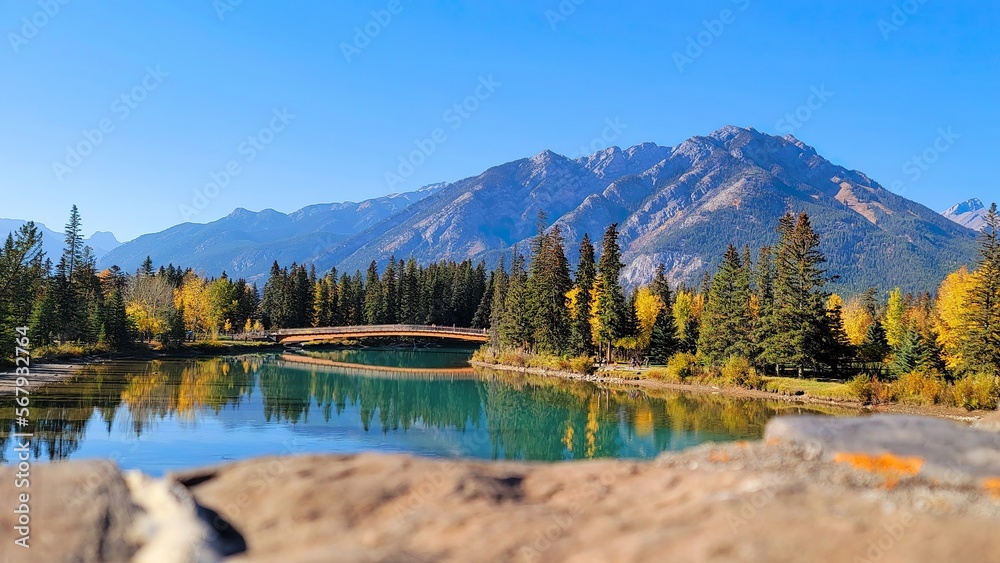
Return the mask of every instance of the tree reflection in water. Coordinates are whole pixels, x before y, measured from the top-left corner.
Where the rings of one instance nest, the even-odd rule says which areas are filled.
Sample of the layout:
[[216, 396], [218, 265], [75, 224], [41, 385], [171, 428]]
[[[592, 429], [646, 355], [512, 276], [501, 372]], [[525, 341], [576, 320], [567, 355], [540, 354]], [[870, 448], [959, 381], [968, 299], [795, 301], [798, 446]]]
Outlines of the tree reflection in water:
[[[624, 387], [606, 387], [545, 377], [486, 371], [462, 378], [405, 377], [348, 375], [333, 369], [288, 366], [272, 356], [250, 355], [237, 357], [139, 362], [119, 361], [86, 367], [76, 378], [41, 389], [32, 396], [34, 458], [53, 460], [66, 459], [79, 449], [90, 423], [132, 441], [155, 431], [162, 420], [183, 421], [186, 430], [196, 434], [198, 421], [218, 417], [224, 409], [238, 410], [252, 403], [262, 409], [264, 423], [292, 425], [309, 424], [344, 425], [347, 411], [357, 412], [365, 432], [377, 431], [389, 438], [418, 430], [454, 442], [456, 455], [502, 459], [553, 460], [610, 457], [655, 457], [659, 452], [684, 448], [706, 441], [759, 438], [768, 419], [791, 408], [786, 402], [678, 392], [646, 393]], [[9, 400], [0, 412], [0, 455], [10, 455], [14, 411]], [[412, 365], [422, 357], [392, 358], [390, 365]], [[364, 359], [357, 354], [341, 354], [336, 361]], [[826, 410], [830, 414], [849, 414], [849, 410]]]

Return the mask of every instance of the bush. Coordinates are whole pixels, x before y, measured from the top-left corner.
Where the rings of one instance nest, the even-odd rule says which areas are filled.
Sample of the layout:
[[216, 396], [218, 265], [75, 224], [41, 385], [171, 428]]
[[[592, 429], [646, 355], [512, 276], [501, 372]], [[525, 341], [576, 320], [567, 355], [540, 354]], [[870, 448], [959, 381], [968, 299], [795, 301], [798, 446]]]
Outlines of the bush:
[[724, 381], [728, 384], [753, 389], [762, 389], [766, 383], [760, 375], [751, 365], [748, 359], [737, 357], [730, 357], [723, 365], [721, 369], [721, 375]]
[[570, 371], [587, 375], [590, 375], [596, 372], [596, 366], [593, 358], [588, 356], [580, 356], [569, 359], [569, 365]]
[[981, 374], [966, 377], [957, 381], [953, 387], [953, 401], [956, 406], [960, 406], [969, 410], [982, 409], [992, 410], [997, 408], [1000, 391], [996, 377], [988, 375]]
[[687, 353], [677, 353], [668, 360], [665, 370], [665, 378], [670, 381], [682, 382], [690, 378], [696, 374], [697, 360], [693, 354]]
[[874, 404], [876, 400], [875, 391], [873, 386], [873, 382], [878, 382], [868, 375], [859, 375], [847, 383], [850, 392], [858, 401], [865, 405]]
[[891, 384], [892, 394], [902, 402], [918, 404], [937, 404], [943, 402], [945, 398], [946, 386], [941, 375], [933, 371], [925, 373], [918, 371], [914, 371], [899, 377], [899, 379]]

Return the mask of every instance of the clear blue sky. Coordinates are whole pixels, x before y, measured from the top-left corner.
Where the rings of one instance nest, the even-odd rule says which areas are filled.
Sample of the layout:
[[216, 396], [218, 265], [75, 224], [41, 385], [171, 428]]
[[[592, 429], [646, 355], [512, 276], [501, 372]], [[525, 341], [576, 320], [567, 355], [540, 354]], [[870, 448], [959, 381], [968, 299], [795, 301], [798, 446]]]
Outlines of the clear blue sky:
[[[650, 140], [667, 146], [731, 123], [781, 135], [789, 131], [838, 164], [860, 170], [937, 211], [966, 198], [1000, 199], [995, 173], [1000, 75], [1000, 9], [995, 2], [929, 0], [821, 2], [742, 0], [683, 2], [614, 2], [606, 0], [559, 0], [492, 3], [467, 1], [280, 2], [256, 0], [185, 0], [162, 2], [52, 0], [0, 3], [0, 120], [0, 217], [35, 219], [59, 229], [74, 202], [80, 206], [86, 230], [111, 230], [123, 239], [163, 229], [187, 219], [205, 223], [240, 207], [289, 211], [314, 203], [362, 199], [477, 174], [490, 166], [551, 149], [568, 155], [603, 143], [602, 132], [620, 147]], [[386, 172], [399, 172], [399, 160], [440, 129], [431, 154], [390, 184]], [[237, 172], [219, 193], [199, 201], [194, 195], [232, 162]], [[923, 170], [909, 160], [925, 152], [935, 161]], [[67, 152], [67, 145], [90, 152], [78, 160]], [[793, 124], [783, 118], [797, 111], [808, 120]], [[608, 119], [625, 125], [616, 132], [606, 128]], [[246, 139], [271, 126], [253, 146]], [[959, 136], [938, 141], [940, 129]], [[452, 109], [464, 100], [474, 111]], [[689, 38], [706, 46], [689, 49]]]

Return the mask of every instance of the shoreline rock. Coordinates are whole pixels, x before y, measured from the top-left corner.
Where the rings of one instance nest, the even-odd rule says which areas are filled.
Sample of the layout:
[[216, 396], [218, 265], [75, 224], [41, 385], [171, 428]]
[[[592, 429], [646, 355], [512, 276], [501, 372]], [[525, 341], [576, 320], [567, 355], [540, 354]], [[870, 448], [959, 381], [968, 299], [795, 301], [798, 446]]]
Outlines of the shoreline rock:
[[[708, 444], [648, 461], [608, 460], [548, 464], [425, 459], [401, 455], [366, 454], [260, 458], [181, 472], [159, 480], [123, 476], [108, 462], [68, 462], [34, 465], [33, 546], [28, 560], [7, 542], [0, 548], [0, 560], [126, 561], [150, 546], [150, 536], [135, 536], [136, 524], [159, 512], [159, 526], [174, 543], [189, 537], [203, 561], [227, 552], [233, 561], [661, 561], [919, 561], [976, 560], [1000, 550], [1000, 474], [1000, 435], [937, 419], [890, 415], [849, 419], [803, 416], [777, 418], [768, 426], [767, 441]], [[0, 467], [0, 491], [10, 499], [12, 468]], [[60, 500], [67, 496], [85, 508], [68, 511]], [[0, 524], [9, 530], [10, 510], [0, 510]], [[948, 476], [933, 468], [947, 467]]]

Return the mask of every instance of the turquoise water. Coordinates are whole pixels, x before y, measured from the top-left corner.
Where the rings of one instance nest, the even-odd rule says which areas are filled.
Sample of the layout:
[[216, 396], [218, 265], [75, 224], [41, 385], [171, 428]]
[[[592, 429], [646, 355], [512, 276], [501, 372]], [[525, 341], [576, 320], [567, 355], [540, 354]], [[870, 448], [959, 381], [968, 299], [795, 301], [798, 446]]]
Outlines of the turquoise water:
[[[652, 395], [635, 390], [606, 388], [586, 383], [467, 368], [470, 350], [437, 350], [345, 350], [313, 352], [305, 360], [287, 354], [137, 362], [121, 361], [89, 367], [72, 379], [46, 387], [31, 395], [34, 432], [33, 455], [36, 460], [110, 458], [126, 469], [138, 468], [155, 475], [177, 469], [216, 464], [255, 456], [311, 453], [396, 452], [424, 456], [551, 461], [602, 457], [645, 458], [705, 442], [760, 438], [767, 419], [789, 410], [787, 403], [668, 391]], [[13, 458], [13, 407], [0, 407], [0, 453], [5, 464]]]

